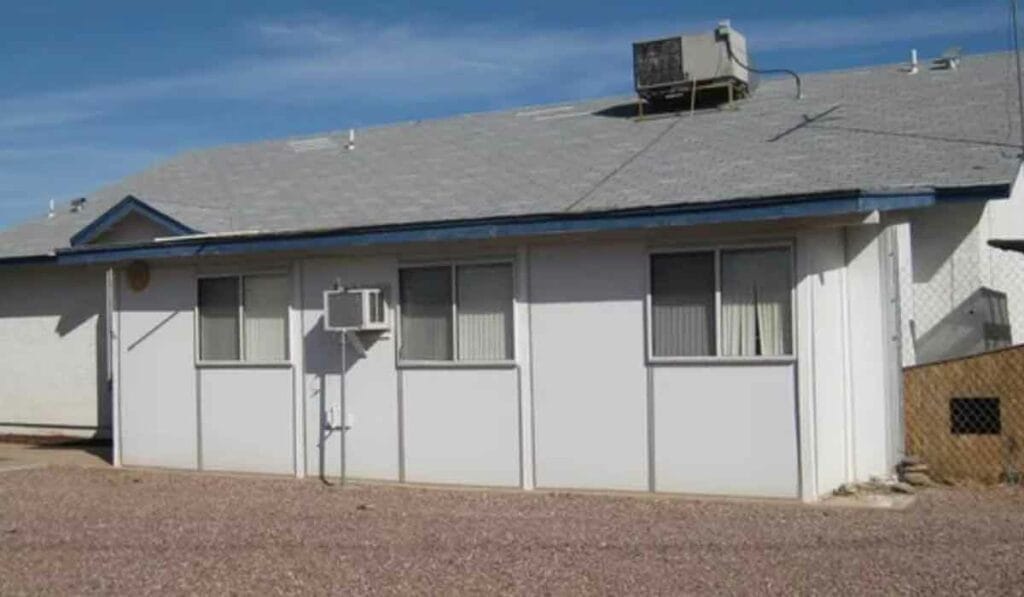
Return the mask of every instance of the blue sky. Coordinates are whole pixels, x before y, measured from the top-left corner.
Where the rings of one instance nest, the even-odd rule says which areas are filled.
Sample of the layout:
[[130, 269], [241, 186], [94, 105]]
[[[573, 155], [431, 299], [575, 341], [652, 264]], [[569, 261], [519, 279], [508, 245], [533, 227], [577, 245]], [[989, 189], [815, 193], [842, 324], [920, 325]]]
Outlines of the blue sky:
[[903, 61], [913, 46], [926, 58], [957, 44], [969, 53], [1007, 49], [1010, 40], [1006, 3], [924, 2], [865, 0], [854, 2], [724, 0], [714, 3], [610, 0], [598, 3], [556, 0], [495, 3], [475, 1], [251, 2], [58, 2], [5, 0], [0, 15], [0, 227], [44, 213], [49, 199], [65, 201], [185, 149], [383, 123], [630, 92], [631, 40], [709, 28], [723, 17], [747, 35], [752, 54], [761, 66], [782, 66], [807, 71]]

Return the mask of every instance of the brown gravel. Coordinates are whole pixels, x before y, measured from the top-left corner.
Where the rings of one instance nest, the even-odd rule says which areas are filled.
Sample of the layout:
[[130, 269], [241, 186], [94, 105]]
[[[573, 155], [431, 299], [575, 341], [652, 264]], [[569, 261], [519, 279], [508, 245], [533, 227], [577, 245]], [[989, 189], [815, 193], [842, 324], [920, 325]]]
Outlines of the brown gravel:
[[58, 467], [0, 473], [0, 594], [37, 593], [433, 593], [794, 593], [1024, 593], [1024, 490], [1004, 489], [979, 491], [930, 490], [906, 511], [827, 508], [788, 504], [721, 502], [660, 498], [422, 489], [379, 486], [325, 487], [313, 481]]

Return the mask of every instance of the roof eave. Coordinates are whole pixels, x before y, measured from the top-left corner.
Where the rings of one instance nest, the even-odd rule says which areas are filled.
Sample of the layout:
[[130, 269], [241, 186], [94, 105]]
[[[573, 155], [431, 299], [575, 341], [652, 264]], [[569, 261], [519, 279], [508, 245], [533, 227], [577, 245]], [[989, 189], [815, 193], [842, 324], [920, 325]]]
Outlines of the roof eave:
[[948, 189], [909, 189], [889, 192], [845, 191], [808, 195], [752, 199], [707, 205], [679, 205], [667, 207], [600, 212], [522, 216], [315, 231], [281, 232], [235, 238], [226, 237], [194, 238], [111, 247], [75, 247], [57, 251], [57, 262], [63, 264], [88, 264], [121, 262], [129, 260], [235, 255], [272, 252], [329, 250], [350, 247], [418, 242], [477, 240], [540, 235], [674, 227], [711, 224], [763, 221], [810, 217], [822, 217], [928, 207], [938, 202], [988, 200], [1008, 197], [1010, 184], [988, 184]]

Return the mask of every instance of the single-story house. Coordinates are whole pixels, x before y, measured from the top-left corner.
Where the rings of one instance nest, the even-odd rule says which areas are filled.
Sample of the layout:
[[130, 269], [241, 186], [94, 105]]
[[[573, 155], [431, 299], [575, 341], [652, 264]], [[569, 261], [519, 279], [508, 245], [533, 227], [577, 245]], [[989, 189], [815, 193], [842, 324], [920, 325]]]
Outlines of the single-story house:
[[[0, 234], [0, 431], [59, 430], [111, 435], [117, 465], [492, 486], [674, 492], [815, 499], [843, 483], [891, 473], [903, 452], [900, 359], [917, 357], [913, 346], [945, 313], [905, 315], [917, 295], [951, 286], [949, 312], [979, 287], [1003, 293], [1007, 314], [1024, 310], [1018, 288], [1000, 288], [998, 276], [964, 282], [947, 271], [966, 253], [988, 260], [988, 238], [1021, 236], [1024, 214], [1019, 177], [1020, 141], [1006, 54], [967, 56], [954, 68], [923, 68], [914, 75], [896, 65], [805, 75], [801, 100], [788, 79], [766, 79], [751, 97], [717, 108], [638, 114], [634, 98], [597, 99], [188, 152]], [[337, 333], [324, 319], [325, 290], [356, 291], [372, 324], [363, 332]], [[998, 333], [1019, 341], [1021, 328], [1004, 322]]]

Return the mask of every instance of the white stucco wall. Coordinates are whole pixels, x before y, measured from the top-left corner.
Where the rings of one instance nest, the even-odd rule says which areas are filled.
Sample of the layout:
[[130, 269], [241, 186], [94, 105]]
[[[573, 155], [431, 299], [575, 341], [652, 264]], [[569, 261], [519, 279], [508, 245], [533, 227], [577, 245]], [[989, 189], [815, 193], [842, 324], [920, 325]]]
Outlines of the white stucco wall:
[[644, 363], [644, 298], [646, 290], [646, 255], [643, 243], [604, 244], [584, 244], [537, 247], [530, 250], [530, 315], [533, 334], [533, 399], [536, 475], [537, 487], [556, 487], [648, 490], [648, 456], [646, 371]]
[[448, 483], [494, 486], [516, 486], [520, 485], [518, 398], [516, 370], [512, 369], [474, 369], [441, 368], [437, 369], [406, 369], [401, 372], [402, 380], [405, 480], [413, 482]]
[[847, 391], [848, 373], [846, 350], [845, 252], [842, 228], [805, 231], [797, 237], [797, 250], [799, 393], [801, 420], [801, 459], [803, 463], [802, 496], [813, 496], [830, 490], [852, 479], [848, 458], [850, 442], [848, 422], [852, 419]]
[[866, 482], [874, 476], [890, 475], [901, 447], [893, 442], [900, 436], [890, 426], [900, 423], [893, 412], [899, 409], [899, 384], [893, 381], [898, 359], [899, 340], [886, 324], [887, 310], [897, 310], [897, 304], [887, 299], [895, 291], [887, 277], [888, 247], [883, 240], [886, 229], [883, 225], [863, 225], [850, 227], [804, 231], [798, 237], [798, 318], [800, 363], [798, 372], [801, 412], [807, 414], [800, 420], [803, 495], [824, 495], [845, 482]]
[[899, 387], [893, 387], [891, 369], [897, 365], [899, 343], [894, 331], [888, 332], [886, 328], [887, 309], [897, 310], [897, 304], [888, 301], [889, 291], [883, 265], [887, 255], [882, 226], [871, 225], [846, 228], [846, 286], [848, 294], [849, 366], [852, 423], [852, 477], [863, 480], [889, 474], [895, 465], [895, 454], [901, 447], [893, 445], [889, 426], [900, 422], [892, 419], [891, 402], [898, 400]]
[[119, 335], [117, 343], [120, 360], [119, 390], [120, 430], [119, 444], [121, 461], [127, 465], [152, 466], [191, 469], [199, 468], [197, 383], [193, 349], [194, 343], [195, 271], [192, 267], [153, 267], [149, 287], [139, 292], [129, 288], [123, 275], [119, 276], [117, 311]]
[[[392, 292], [391, 306], [397, 298], [397, 259], [391, 255], [378, 257], [311, 259], [298, 262], [302, 288], [302, 335], [300, 343], [304, 353], [303, 409], [305, 414], [305, 474], [312, 476], [320, 474], [320, 454], [326, 455], [324, 473], [333, 477], [341, 473], [341, 435], [337, 432], [324, 435], [321, 429], [321, 412], [332, 407], [341, 410], [340, 384], [341, 354], [338, 334], [324, 332], [322, 320], [323, 292], [337, 280], [346, 285], [388, 285]], [[395, 336], [390, 332], [366, 344], [366, 356], [359, 356], [351, 345], [346, 352], [348, 363], [344, 410], [352, 426], [345, 434], [345, 454], [346, 474], [353, 477], [398, 480], [400, 470], [399, 435], [400, 424]]]
[[207, 367], [199, 370], [200, 422], [202, 465], [204, 470], [214, 470], [284, 474], [294, 474], [293, 412], [292, 371], [290, 366], [249, 368], [241, 367]]
[[653, 398], [655, 485], [657, 491], [704, 494], [781, 497], [798, 497], [800, 492], [795, 391], [795, 366], [791, 364], [724, 365], [717, 366], [693, 365], [658, 366], [653, 368]]
[[[441, 260], [500, 254], [516, 256], [516, 363], [490, 367], [402, 367], [397, 361], [394, 331], [367, 342], [365, 356], [350, 345], [342, 401], [339, 337], [322, 329], [322, 292], [338, 280], [344, 285], [386, 285], [396, 302], [400, 265], [432, 258], [418, 253], [306, 258], [274, 262], [293, 273], [291, 364], [270, 368], [221, 367], [197, 369], [194, 360], [195, 267], [154, 268], [152, 285], [141, 294], [120, 287], [122, 453], [126, 464], [317, 475], [337, 476], [343, 470], [348, 477], [416, 482], [552, 488], [612, 489], [805, 498], [811, 500], [844, 482], [885, 471], [887, 387], [876, 380], [884, 371], [884, 336], [879, 225], [847, 230], [839, 227], [794, 231], [796, 256], [795, 321], [797, 362], [648, 364], [645, 355], [645, 306], [650, 248], [693, 244], [686, 235], [660, 234], [656, 240], [539, 241], [517, 247], [458, 245], [438, 252]], [[322, 433], [322, 412], [337, 406], [349, 430]], [[235, 273], [267, 270], [268, 264], [255, 260], [216, 267]]]
[[105, 327], [105, 283], [103, 270], [83, 267], [59, 267], [47, 265], [31, 267], [6, 267], [0, 270], [0, 418], [0, 433], [31, 434], [54, 434], [90, 437], [110, 437], [110, 415], [106, 389], [106, 360], [103, 339]]

